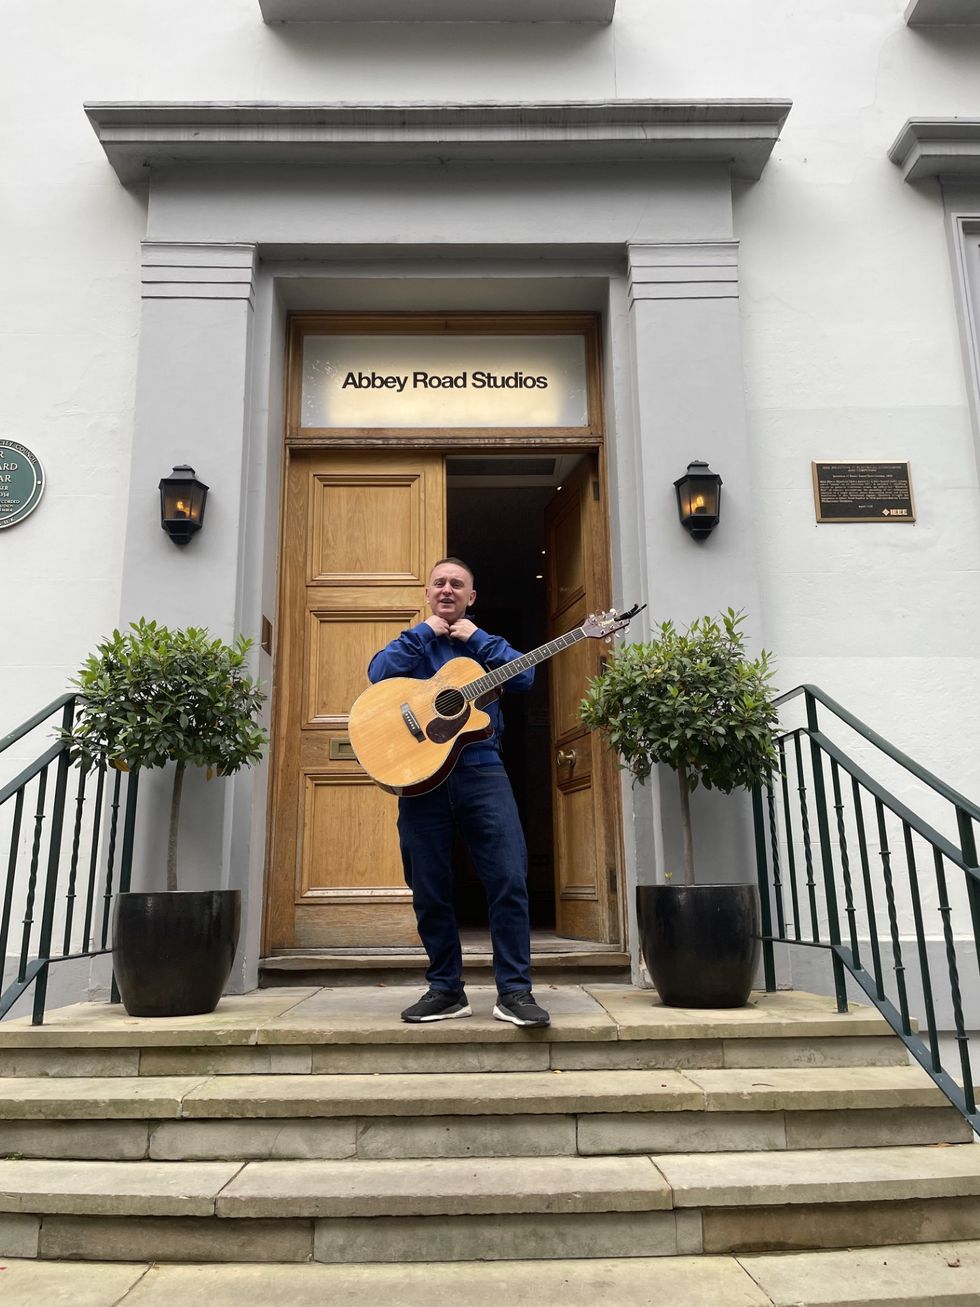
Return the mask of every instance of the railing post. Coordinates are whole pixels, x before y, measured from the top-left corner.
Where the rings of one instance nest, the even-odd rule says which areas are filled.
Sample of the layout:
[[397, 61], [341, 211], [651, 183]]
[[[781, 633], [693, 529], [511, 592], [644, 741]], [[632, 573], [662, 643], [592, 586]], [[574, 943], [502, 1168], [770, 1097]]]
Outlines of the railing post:
[[[39, 1025], [43, 1023], [52, 939], [64, 817], [70, 759], [70, 748], [65, 744], [58, 759], [53, 812], [49, 838], [49, 850], [46, 881], [38, 949], [38, 958], [42, 965], [36, 977], [33, 1009], [32, 1024]], [[72, 727], [74, 712], [74, 699], [63, 707], [62, 728], [68, 732]]]
[[119, 881], [117, 894], [130, 891], [139, 780], [139, 770], [135, 769], [129, 772], [127, 779], [127, 793]]
[[[811, 734], [810, 741], [812, 766], [824, 879], [830, 941], [832, 946], [833, 970], [838, 1012], [847, 1012], [846, 982], [844, 966], [836, 950], [841, 943], [838, 911], [826, 794], [822, 764], [821, 750]], [[816, 702], [807, 690], [805, 697], [807, 721], [809, 732], [819, 731]]]
[[[138, 793], [139, 771], [136, 769], [128, 773], [126, 803], [119, 881], [116, 897], [121, 893], [127, 893], [130, 889], [135, 831], [136, 809]], [[117, 1005], [121, 1000], [115, 973], [113, 967], [111, 985], [110, 1002]]]
[[[978, 867], [977, 845], [971, 816], [957, 805], [956, 810], [957, 822], [963, 860], [969, 867]], [[980, 885], [974, 876], [966, 875], [966, 881], [979, 968], [980, 966]]]
[[776, 989], [776, 984], [769, 889], [768, 867], [761, 785], [757, 783], [752, 790], [752, 802], [762, 929], [762, 948], [766, 993], [773, 993]]

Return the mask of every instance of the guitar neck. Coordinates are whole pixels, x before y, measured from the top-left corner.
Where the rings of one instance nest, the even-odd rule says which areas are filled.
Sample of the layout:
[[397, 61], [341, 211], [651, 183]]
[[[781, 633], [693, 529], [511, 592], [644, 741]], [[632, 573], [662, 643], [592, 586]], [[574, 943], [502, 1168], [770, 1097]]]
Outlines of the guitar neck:
[[461, 688], [467, 700], [474, 701], [512, 678], [586, 638], [586, 631], [582, 628], [578, 628], [489, 672]]

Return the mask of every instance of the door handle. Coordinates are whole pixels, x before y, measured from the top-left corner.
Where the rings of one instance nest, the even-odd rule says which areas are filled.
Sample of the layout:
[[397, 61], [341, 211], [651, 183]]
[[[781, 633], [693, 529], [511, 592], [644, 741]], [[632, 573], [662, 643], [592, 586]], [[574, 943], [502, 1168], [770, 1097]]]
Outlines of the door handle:
[[578, 755], [574, 749], [565, 750], [559, 749], [556, 754], [557, 765], [560, 767], [566, 765], [574, 767]]

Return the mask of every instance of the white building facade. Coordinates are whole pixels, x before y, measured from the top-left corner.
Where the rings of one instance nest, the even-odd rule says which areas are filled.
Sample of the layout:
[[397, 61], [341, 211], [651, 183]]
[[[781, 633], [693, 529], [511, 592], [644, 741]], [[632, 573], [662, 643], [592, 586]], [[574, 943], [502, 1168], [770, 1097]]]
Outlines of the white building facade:
[[[780, 689], [813, 682], [966, 795], [980, 795], [980, 500], [977, 478], [980, 419], [980, 5], [964, 0], [813, 0], [787, 7], [746, 0], [679, 5], [653, 0], [215, 0], [6, 1], [2, 83], [5, 291], [1, 305], [0, 437], [37, 453], [48, 480], [38, 511], [0, 534], [8, 618], [1, 647], [5, 731], [57, 696], [101, 637], [139, 615], [255, 639], [254, 670], [269, 688], [270, 759], [216, 788], [193, 784], [181, 847], [185, 884], [241, 887], [246, 911], [233, 987], [254, 986], [262, 957], [410, 944], [410, 916], [393, 843], [393, 801], [364, 783], [344, 748], [344, 717], [364, 655], [414, 618], [428, 562], [441, 551], [472, 555], [492, 613], [515, 643], [548, 640], [596, 604], [646, 602], [655, 620], [745, 608], [753, 643], [772, 650]], [[638, 958], [632, 887], [671, 869], [675, 842], [672, 796], [622, 785], [592, 743], [575, 743], [558, 672], [515, 729], [542, 928]], [[454, 412], [426, 385], [401, 417], [371, 390], [340, 416], [316, 412], [317, 356], [328, 373], [469, 375], [504, 341], [498, 375], [540, 375], [565, 339], [581, 348], [561, 385], [571, 407], [556, 417], [528, 387], [504, 410], [505, 387]], [[817, 523], [812, 465], [908, 462], [916, 521]], [[698, 852], [704, 880], [752, 877], [748, 808], [701, 799]], [[204, 530], [180, 550], [160, 530], [157, 482], [183, 463], [211, 487]], [[722, 522], [699, 543], [679, 526], [673, 483], [698, 458], [723, 476]], [[144, 780], [134, 886], [159, 885], [165, 842], [166, 776]], [[555, 748], [579, 753], [568, 774], [551, 765]]]

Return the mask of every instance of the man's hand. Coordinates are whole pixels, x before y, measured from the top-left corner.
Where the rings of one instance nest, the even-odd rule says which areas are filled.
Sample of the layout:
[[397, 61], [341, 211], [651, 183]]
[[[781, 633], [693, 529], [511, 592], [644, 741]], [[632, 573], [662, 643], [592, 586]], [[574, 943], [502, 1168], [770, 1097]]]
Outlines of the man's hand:
[[451, 629], [449, 623], [443, 618], [437, 615], [433, 614], [426, 619], [426, 624], [439, 636], [444, 636], [449, 637], [451, 634]]
[[466, 642], [478, 628], [475, 623], [465, 617], [457, 620], [449, 629], [448, 633], [451, 638], [462, 642]]

